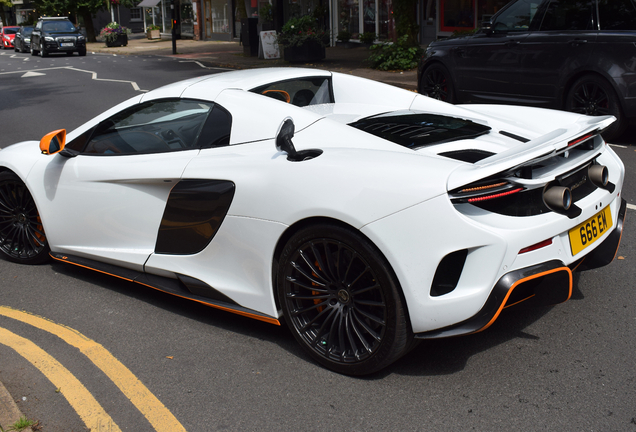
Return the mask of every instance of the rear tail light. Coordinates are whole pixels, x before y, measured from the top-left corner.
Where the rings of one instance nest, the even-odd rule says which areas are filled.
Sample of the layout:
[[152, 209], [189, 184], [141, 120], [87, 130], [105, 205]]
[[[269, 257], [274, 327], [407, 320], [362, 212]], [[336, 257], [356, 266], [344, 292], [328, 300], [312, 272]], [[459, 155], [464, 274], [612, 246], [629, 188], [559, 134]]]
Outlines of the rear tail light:
[[488, 182], [469, 185], [450, 193], [451, 200], [456, 203], [475, 203], [499, 198], [518, 193], [524, 190], [522, 186], [515, 185], [507, 181], [502, 181], [498, 180]]

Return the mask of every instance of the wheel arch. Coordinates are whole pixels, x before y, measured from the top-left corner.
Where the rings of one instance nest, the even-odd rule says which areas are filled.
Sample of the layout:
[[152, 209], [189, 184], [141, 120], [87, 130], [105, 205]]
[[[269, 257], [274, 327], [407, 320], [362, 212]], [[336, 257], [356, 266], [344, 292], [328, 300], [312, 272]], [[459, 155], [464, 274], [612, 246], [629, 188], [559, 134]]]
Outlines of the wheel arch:
[[432, 57], [422, 64], [422, 65], [418, 70], [418, 80], [417, 85], [418, 91], [421, 95], [421, 83], [423, 74], [425, 70], [435, 65], [439, 65], [445, 68], [451, 76], [452, 80], [452, 84], [455, 88], [456, 77], [451, 67], [443, 61], [441, 57]]
[[358, 229], [347, 223], [337, 219], [323, 216], [316, 216], [300, 220], [289, 226], [281, 235], [275, 247], [273, 255], [271, 272], [272, 282], [272, 294], [275, 300], [276, 306], [280, 312], [281, 308], [277, 293], [277, 278], [279, 261], [282, 254], [283, 250], [293, 235], [303, 229], [313, 225], [324, 224], [330, 224], [351, 230], [365, 239], [376, 251], [379, 255], [386, 263], [397, 285], [396, 287], [403, 305], [409, 332], [412, 332], [409, 310], [400, 281], [390, 262], [374, 241]]

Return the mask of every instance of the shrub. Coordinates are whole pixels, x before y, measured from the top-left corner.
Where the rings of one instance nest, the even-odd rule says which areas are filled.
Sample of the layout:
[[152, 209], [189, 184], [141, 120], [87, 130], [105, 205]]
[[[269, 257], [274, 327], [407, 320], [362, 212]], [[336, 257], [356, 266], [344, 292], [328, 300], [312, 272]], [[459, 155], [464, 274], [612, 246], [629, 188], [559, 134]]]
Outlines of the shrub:
[[419, 59], [421, 55], [421, 48], [418, 46], [412, 46], [407, 41], [409, 35], [404, 35], [398, 39], [398, 41], [394, 43], [377, 44], [370, 47], [372, 52], [369, 58], [372, 68], [382, 70], [409, 70], [417, 67]]
[[316, 30], [317, 26], [317, 20], [312, 16], [306, 15], [299, 18], [291, 18], [284, 24], [277, 38], [277, 43], [286, 47], [294, 47], [301, 46], [307, 42], [315, 41], [322, 46], [326, 46], [328, 42], [328, 36], [326, 32], [320, 30]]
[[374, 42], [376, 38], [376, 34], [373, 32], [365, 32], [361, 34], [359, 38], [361, 43], [370, 44]]

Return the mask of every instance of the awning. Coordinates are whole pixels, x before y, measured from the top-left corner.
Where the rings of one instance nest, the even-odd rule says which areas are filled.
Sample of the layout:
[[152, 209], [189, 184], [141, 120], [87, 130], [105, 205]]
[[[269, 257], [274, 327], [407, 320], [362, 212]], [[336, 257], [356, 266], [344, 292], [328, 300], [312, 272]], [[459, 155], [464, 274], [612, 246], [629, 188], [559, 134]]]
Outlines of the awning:
[[139, 7], [155, 7], [161, 1], [159, 0], [143, 0], [136, 6]]

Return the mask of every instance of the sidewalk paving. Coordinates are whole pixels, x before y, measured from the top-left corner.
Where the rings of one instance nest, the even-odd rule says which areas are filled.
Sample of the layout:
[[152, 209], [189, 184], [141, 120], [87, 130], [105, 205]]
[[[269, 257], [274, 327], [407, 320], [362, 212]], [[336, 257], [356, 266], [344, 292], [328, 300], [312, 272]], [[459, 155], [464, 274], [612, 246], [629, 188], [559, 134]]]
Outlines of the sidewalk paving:
[[128, 40], [128, 45], [124, 47], [106, 47], [103, 42], [87, 43], [87, 52], [107, 53], [121, 55], [154, 55], [189, 60], [198, 61], [206, 66], [233, 69], [247, 69], [269, 67], [307, 67], [323, 69], [357, 76], [382, 82], [415, 91], [417, 87], [417, 70], [405, 71], [380, 71], [369, 68], [367, 60], [371, 50], [363, 46], [349, 49], [341, 47], [326, 47], [326, 57], [323, 61], [312, 63], [290, 63], [283, 60], [267, 60], [248, 56], [243, 54], [243, 46], [236, 42], [210, 41], [197, 41], [186, 39], [176, 40], [177, 54], [172, 55], [172, 40], [166, 38], [151, 40], [146, 39], [145, 35], [131, 34]]

